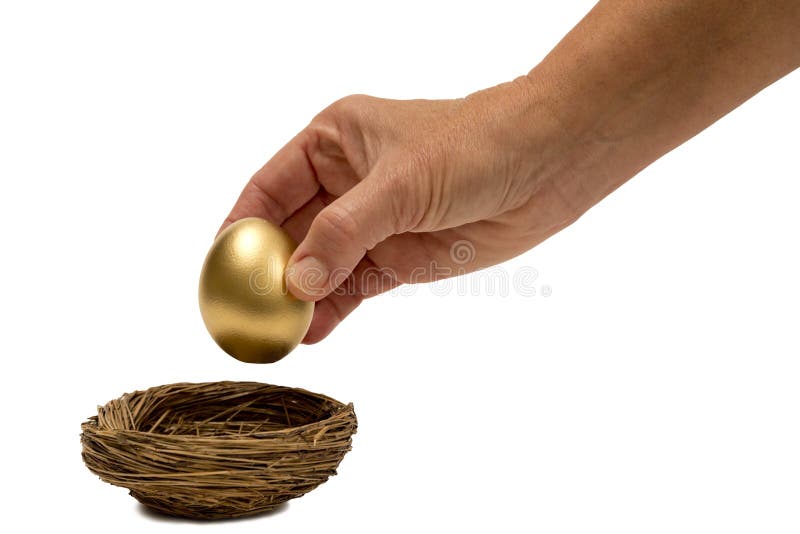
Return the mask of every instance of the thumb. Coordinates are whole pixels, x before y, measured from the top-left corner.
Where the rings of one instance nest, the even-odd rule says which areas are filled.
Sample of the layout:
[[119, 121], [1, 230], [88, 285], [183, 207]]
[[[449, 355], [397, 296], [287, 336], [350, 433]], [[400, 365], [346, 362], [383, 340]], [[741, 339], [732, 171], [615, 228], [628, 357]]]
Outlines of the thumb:
[[307, 234], [290, 259], [287, 266], [287, 287], [298, 299], [316, 301], [321, 300], [344, 282], [368, 250], [400, 230], [393, 206], [398, 197], [383, 186], [378, 185], [367, 177], [339, 198], [319, 212], [312, 222]]

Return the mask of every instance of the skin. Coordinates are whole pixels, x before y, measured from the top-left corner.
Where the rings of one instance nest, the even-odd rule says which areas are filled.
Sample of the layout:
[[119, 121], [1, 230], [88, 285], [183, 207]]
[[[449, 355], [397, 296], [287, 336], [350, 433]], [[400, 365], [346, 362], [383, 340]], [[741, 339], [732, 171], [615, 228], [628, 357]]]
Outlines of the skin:
[[578, 219], [583, 213], [652, 162], [706, 128], [765, 87], [800, 66], [800, 0], [662, 0], [603, 0], [527, 75], [459, 99], [397, 101], [362, 95], [346, 96], [323, 111], [251, 178], [222, 227], [244, 217], [257, 216], [281, 225], [299, 244], [287, 268], [287, 287], [300, 299], [317, 301], [314, 318], [304, 341], [311, 344], [325, 338], [363, 299], [405, 283], [424, 282], [488, 267], [523, 253]]

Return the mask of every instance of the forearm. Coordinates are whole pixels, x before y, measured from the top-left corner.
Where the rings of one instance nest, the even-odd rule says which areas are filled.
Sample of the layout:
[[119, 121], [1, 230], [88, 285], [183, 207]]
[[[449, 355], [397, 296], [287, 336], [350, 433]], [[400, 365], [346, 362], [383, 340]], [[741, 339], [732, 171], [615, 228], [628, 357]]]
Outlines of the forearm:
[[[543, 113], [552, 120], [551, 136], [560, 138], [547, 146], [561, 146], [544, 152], [552, 159], [547, 166], [535, 165], [538, 180], [551, 183], [577, 212], [582, 212], [660, 156], [689, 139], [771, 83], [800, 66], [800, 0], [760, 0], [745, 2], [714, 0], [666, 0], [662, 1], [602, 0], [526, 78], [529, 106], [535, 118], [530, 121], [540, 123]], [[541, 148], [541, 132], [532, 134]]]

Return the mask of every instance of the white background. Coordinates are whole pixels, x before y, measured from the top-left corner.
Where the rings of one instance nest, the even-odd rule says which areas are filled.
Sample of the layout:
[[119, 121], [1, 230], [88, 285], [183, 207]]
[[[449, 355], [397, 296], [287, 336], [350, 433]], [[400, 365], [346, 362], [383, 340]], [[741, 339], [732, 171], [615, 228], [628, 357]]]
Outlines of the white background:
[[[505, 274], [532, 266], [553, 295], [436, 294], [421, 285], [413, 297], [385, 296], [367, 302], [322, 344], [300, 348], [276, 365], [254, 366], [237, 362], [216, 348], [200, 320], [196, 297], [199, 268], [213, 237], [247, 178], [318, 111], [336, 98], [355, 92], [398, 98], [459, 96], [512, 78], [530, 69], [591, 6], [592, 2], [356, 2], [8, 2], [0, 10], [0, 292], [3, 531], [16, 532], [49, 527], [86, 532], [171, 532], [191, 529], [264, 532], [534, 531], [539, 532], [797, 532], [800, 528], [800, 378], [798, 229], [800, 74], [790, 75], [684, 146], [654, 164], [573, 225], [534, 250], [500, 267]], [[168, 520], [146, 513], [124, 490], [104, 484], [86, 470], [80, 459], [79, 424], [101, 404], [127, 391], [175, 381], [254, 380], [309, 388], [355, 404], [360, 423], [353, 450], [330, 481], [273, 516], [213, 524]]]

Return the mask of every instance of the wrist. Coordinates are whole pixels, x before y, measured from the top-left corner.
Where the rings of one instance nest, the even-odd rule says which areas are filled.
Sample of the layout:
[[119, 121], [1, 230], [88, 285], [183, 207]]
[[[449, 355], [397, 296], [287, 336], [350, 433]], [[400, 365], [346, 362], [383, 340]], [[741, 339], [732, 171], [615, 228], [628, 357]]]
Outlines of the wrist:
[[576, 156], [574, 148], [578, 145], [576, 134], [570, 131], [554, 111], [545, 85], [528, 76], [520, 76], [514, 80], [470, 94], [462, 100], [462, 116], [467, 117], [466, 122], [477, 131], [485, 156], [504, 179], [520, 185], [518, 191], [523, 198], [533, 195], [542, 185], [561, 173], [571, 165], [568, 161]]
[[474, 115], [480, 115], [478, 121], [489, 153], [498, 161], [511, 181], [520, 184], [517, 190], [520, 197], [518, 204], [523, 204], [543, 189], [553, 192], [564, 202], [559, 208], [567, 217], [576, 218], [607, 194], [607, 180], [603, 176], [616, 176], [610, 168], [609, 146], [592, 138], [593, 130], [587, 126], [592, 113], [570, 113], [571, 109], [563, 107], [553, 79], [533, 74], [519, 77], [511, 81], [470, 95], [464, 100]]

